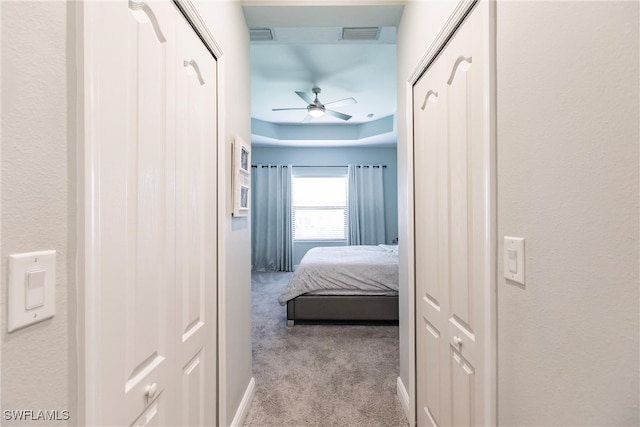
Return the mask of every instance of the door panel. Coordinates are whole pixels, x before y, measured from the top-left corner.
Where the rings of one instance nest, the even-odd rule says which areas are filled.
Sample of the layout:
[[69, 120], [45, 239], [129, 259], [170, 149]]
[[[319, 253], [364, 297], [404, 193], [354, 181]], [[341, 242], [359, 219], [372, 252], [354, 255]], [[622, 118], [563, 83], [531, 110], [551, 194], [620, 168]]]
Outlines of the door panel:
[[159, 395], [154, 401], [152, 401], [140, 416], [139, 418], [132, 423], [132, 427], [150, 427], [161, 426], [165, 425], [163, 421], [165, 418], [162, 413], [164, 410], [164, 404], [162, 399], [163, 395]]
[[[167, 132], [167, 90], [165, 82], [168, 77], [168, 47], [164, 32], [171, 36], [173, 25], [169, 11], [159, 5], [150, 6], [143, 3], [129, 3], [130, 12], [128, 30], [130, 40], [127, 83], [128, 89], [128, 138], [126, 142], [126, 154], [123, 160], [127, 199], [122, 208], [126, 217], [126, 250], [122, 254], [122, 262], [126, 265], [124, 287], [125, 309], [124, 314], [127, 327], [124, 331], [127, 380], [124, 393], [141, 393], [136, 389], [155, 383], [160, 394], [166, 385], [167, 325], [165, 316], [167, 303], [167, 291], [172, 288], [170, 263], [172, 255], [166, 241], [170, 231], [164, 208], [172, 196], [167, 190], [166, 182], [167, 160], [172, 143]], [[139, 411], [135, 403], [131, 408], [136, 416]]]
[[[173, 227], [164, 207], [174, 203], [171, 186], [167, 185], [168, 167], [173, 161], [174, 125], [166, 116], [174, 92], [165, 83], [173, 78], [170, 63], [172, 53], [171, 42], [175, 43], [175, 16], [172, 4], [159, 2], [151, 4], [118, 2], [97, 4], [90, 8], [100, 22], [98, 29], [109, 33], [109, 39], [102, 37], [94, 53], [105, 58], [105, 72], [93, 74], [95, 101], [95, 155], [92, 173], [93, 194], [89, 197], [95, 202], [94, 223], [98, 237], [97, 281], [100, 294], [95, 312], [100, 316], [98, 331], [101, 361], [98, 370], [102, 398], [97, 419], [99, 423], [115, 425], [130, 424], [146, 410], [149, 422], [167, 424], [167, 411], [160, 408], [163, 400], [156, 399], [169, 385], [168, 364], [172, 358], [169, 343], [171, 325], [168, 321], [173, 312], [170, 301], [173, 284], [173, 248], [170, 244]], [[114, 36], [111, 24], [118, 22], [120, 31]], [[152, 385], [154, 393], [146, 392]]]
[[440, 376], [443, 371], [441, 366], [439, 353], [441, 337], [440, 331], [433, 326], [429, 321], [425, 319], [425, 326], [428, 333], [425, 334], [424, 341], [425, 341], [423, 350], [424, 358], [421, 362], [423, 363], [425, 374], [424, 382], [425, 386], [425, 398], [426, 404], [424, 405], [425, 413], [429, 420], [431, 425], [439, 425], [439, 420], [441, 420], [441, 413]]
[[480, 370], [484, 365], [483, 354], [486, 336], [483, 328], [486, 311], [484, 293], [491, 284], [487, 282], [487, 243], [489, 239], [487, 227], [488, 201], [486, 189], [489, 177], [485, 172], [490, 159], [486, 158], [485, 139], [488, 134], [485, 122], [488, 77], [485, 68], [481, 33], [488, 32], [487, 21], [479, 10], [485, 6], [477, 6], [458, 29], [445, 48], [414, 86], [414, 154], [415, 204], [416, 340], [418, 425], [485, 425], [483, 402], [485, 373]]
[[468, 325], [470, 308], [468, 295], [472, 277], [469, 271], [469, 262], [472, 255], [469, 251], [469, 228], [473, 226], [469, 222], [469, 210], [470, 210], [468, 186], [469, 178], [469, 146], [468, 131], [470, 130], [468, 112], [468, 94], [467, 75], [472, 64], [463, 57], [459, 57], [455, 64], [450, 78], [447, 84], [449, 123], [456, 124], [448, 129], [449, 162], [450, 202], [449, 208], [450, 222], [450, 248], [451, 274], [450, 289], [452, 313], [458, 324]]
[[207, 425], [205, 421], [205, 383], [206, 379], [204, 365], [204, 350], [201, 350], [184, 368], [182, 372], [182, 402], [183, 400], [182, 410], [181, 425], [186, 426], [198, 426]]
[[450, 367], [452, 390], [452, 426], [464, 426], [479, 425], [475, 419], [475, 400], [476, 392], [474, 383], [476, 378], [474, 370], [457, 350], [451, 349]]
[[418, 322], [417, 333], [417, 353], [422, 356], [418, 360], [418, 384], [422, 384], [421, 403], [418, 413], [418, 425], [441, 425], [448, 411], [446, 395], [446, 366], [448, 359], [442, 342], [447, 340], [447, 328], [446, 319], [442, 313], [449, 305], [447, 287], [449, 273], [446, 255], [448, 251], [447, 230], [447, 215], [448, 179], [446, 165], [447, 161], [446, 150], [436, 142], [446, 137], [447, 128], [440, 125], [446, 121], [447, 99], [444, 85], [441, 81], [444, 76], [442, 67], [437, 64], [430, 70], [433, 75], [441, 77], [427, 81], [423, 79], [416, 85], [414, 99], [414, 109], [421, 118], [414, 121], [416, 142], [414, 151], [416, 191], [415, 195], [416, 217], [421, 219], [415, 223], [416, 267], [416, 278], [420, 278], [416, 285], [417, 304], [416, 309]]
[[215, 173], [217, 169], [216, 146], [217, 128], [213, 119], [217, 115], [215, 106], [217, 77], [215, 60], [183, 19], [178, 21], [178, 35], [176, 125], [177, 142], [176, 151], [176, 240], [177, 302], [179, 333], [177, 345], [179, 365], [184, 367], [182, 375], [183, 392], [189, 397], [182, 408], [182, 418], [184, 425], [210, 425], [215, 423], [215, 404], [204, 405], [205, 400], [211, 403], [215, 397], [215, 384], [208, 384], [205, 389], [205, 378], [215, 378], [216, 361], [214, 351], [204, 351], [216, 330], [215, 308], [216, 304], [215, 286], [217, 281]]
[[[482, 125], [472, 121], [483, 115], [473, 111], [482, 111], [482, 105], [473, 105], [478, 92], [473, 77], [481, 73], [478, 55], [468, 56], [461, 55], [456, 58], [452, 56], [450, 74], [447, 86], [449, 110], [449, 137], [447, 143], [449, 150], [449, 163], [450, 201], [449, 210], [450, 232], [450, 252], [449, 256], [451, 267], [449, 323], [450, 335], [453, 339], [452, 343], [456, 348], [460, 342], [465, 347], [464, 354], [471, 358], [474, 349], [472, 344], [475, 340], [474, 323], [483, 319], [475, 317], [474, 290], [476, 279], [483, 280], [483, 276], [478, 277], [473, 269], [475, 255], [481, 256], [482, 252], [478, 253], [473, 250], [474, 228], [483, 224], [476, 224], [473, 211], [479, 207], [473, 205], [471, 183], [476, 169], [484, 166], [474, 164], [472, 155], [474, 150], [483, 149], [482, 144], [478, 146], [474, 145], [473, 133], [482, 129]], [[472, 40], [462, 31], [452, 47], [465, 43], [467, 52], [472, 53]], [[472, 109], [479, 106], [480, 110]]]

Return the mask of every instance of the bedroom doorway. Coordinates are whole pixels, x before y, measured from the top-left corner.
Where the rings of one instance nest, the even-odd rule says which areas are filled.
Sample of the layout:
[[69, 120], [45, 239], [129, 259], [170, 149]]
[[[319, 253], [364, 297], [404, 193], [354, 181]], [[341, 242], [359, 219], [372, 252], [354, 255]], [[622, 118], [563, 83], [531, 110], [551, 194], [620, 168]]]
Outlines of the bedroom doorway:
[[[367, 290], [372, 303], [340, 309], [335, 295], [317, 297], [289, 307], [281, 296], [304, 257], [315, 250], [332, 251], [331, 259], [344, 259], [346, 246], [366, 246], [384, 257], [395, 259], [395, 277], [397, 273], [398, 206], [397, 201], [397, 137], [394, 124], [396, 109], [396, 29], [402, 14], [402, 6], [359, 6], [245, 7], [243, 12], [251, 32], [252, 159], [252, 269], [253, 362], [256, 391], [245, 425], [270, 425], [343, 424], [346, 419], [356, 425], [379, 423], [394, 425], [406, 423], [404, 411], [396, 397], [396, 383], [399, 373], [399, 347], [397, 278], [394, 291]], [[354, 322], [354, 313], [364, 307], [364, 319], [378, 322]], [[391, 307], [375, 305], [376, 301], [395, 299]], [[382, 322], [393, 309], [395, 324]], [[317, 304], [321, 299], [330, 299], [329, 305]], [[297, 319], [294, 328], [286, 324], [293, 318]], [[350, 198], [360, 199], [360, 210]], [[359, 184], [363, 180], [375, 184]]]

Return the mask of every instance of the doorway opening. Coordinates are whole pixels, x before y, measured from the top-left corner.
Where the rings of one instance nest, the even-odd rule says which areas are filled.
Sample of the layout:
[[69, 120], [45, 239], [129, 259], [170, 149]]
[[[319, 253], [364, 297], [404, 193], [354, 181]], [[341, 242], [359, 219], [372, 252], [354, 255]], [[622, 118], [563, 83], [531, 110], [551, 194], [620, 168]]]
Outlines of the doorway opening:
[[[343, 253], [351, 247], [371, 247], [392, 259], [398, 234], [396, 129], [396, 32], [403, 6], [348, 6], [246, 7], [243, 12], [251, 32], [252, 270], [253, 364], [256, 392], [245, 425], [300, 425], [317, 424], [396, 425], [407, 422], [395, 392], [399, 370], [397, 310], [397, 260], [396, 265], [396, 321], [387, 322], [385, 308], [363, 303], [366, 322], [354, 314], [359, 308], [334, 300], [335, 294], [312, 297], [308, 302], [295, 296], [295, 305], [287, 304], [286, 286], [315, 251], [335, 259], [349, 257]], [[357, 175], [377, 176], [360, 178], [374, 184], [361, 184], [361, 214], [355, 206]], [[375, 300], [394, 297], [378, 290], [367, 295]], [[353, 225], [360, 214], [368, 232], [354, 233], [361, 225]], [[379, 189], [379, 197], [370, 188]]]

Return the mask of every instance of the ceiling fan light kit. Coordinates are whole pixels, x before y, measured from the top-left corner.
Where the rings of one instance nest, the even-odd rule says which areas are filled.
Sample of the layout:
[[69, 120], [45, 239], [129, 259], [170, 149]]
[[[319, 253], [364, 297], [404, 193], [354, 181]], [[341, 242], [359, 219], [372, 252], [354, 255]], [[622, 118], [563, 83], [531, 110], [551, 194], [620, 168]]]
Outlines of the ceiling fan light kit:
[[338, 118], [345, 121], [349, 120], [352, 116], [332, 110], [325, 109], [325, 106], [331, 105], [333, 106], [348, 105], [357, 103], [357, 101], [352, 97], [328, 103], [324, 105], [318, 100], [318, 95], [322, 90], [318, 87], [312, 87], [312, 93], [316, 95], [313, 101], [306, 93], [297, 91], [295, 93], [308, 104], [306, 108], [280, 108], [272, 109], [272, 111], [302, 110], [306, 109], [308, 114], [302, 122], [303, 123], [308, 123], [313, 118], [318, 118], [326, 114]]
[[310, 115], [316, 118], [320, 117], [324, 115], [325, 110], [323, 106], [311, 105], [310, 104], [307, 108], [309, 116]]

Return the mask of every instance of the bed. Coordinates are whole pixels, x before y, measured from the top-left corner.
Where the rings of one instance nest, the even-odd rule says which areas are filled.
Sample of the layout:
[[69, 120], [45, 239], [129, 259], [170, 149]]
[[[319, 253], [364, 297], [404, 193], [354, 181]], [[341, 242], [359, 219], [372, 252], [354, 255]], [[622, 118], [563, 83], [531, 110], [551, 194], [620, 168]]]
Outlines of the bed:
[[309, 250], [292, 276], [284, 292], [279, 298], [279, 304], [287, 306], [287, 324], [294, 327], [296, 321], [338, 321], [357, 322], [361, 321], [398, 322], [398, 254], [396, 245], [363, 245], [359, 246], [317, 247]]

